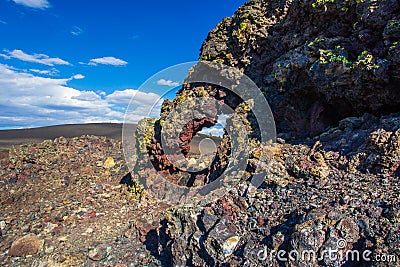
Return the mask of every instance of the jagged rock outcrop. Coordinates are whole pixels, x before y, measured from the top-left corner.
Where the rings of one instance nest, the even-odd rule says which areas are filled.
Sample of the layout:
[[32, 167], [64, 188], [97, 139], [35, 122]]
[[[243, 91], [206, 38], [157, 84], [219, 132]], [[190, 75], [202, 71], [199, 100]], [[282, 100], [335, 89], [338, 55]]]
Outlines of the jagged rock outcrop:
[[[289, 140], [312, 137], [333, 126], [338, 126], [339, 122], [347, 117], [359, 117], [366, 113], [378, 116], [399, 111], [400, 101], [400, 46], [398, 42], [400, 31], [399, 2], [394, 0], [386, 1], [290, 1], [250, 1], [239, 8], [233, 17], [224, 19], [208, 36], [201, 48], [200, 60], [223, 64], [234, 67], [251, 78], [261, 90], [271, 106], [279, 137]], [[178, 91], [176, 99], [163, 102], [161, 120], [154, 122], [154, 140], [147, 145], [147, 149], [152, 158], [152, 163], [160, 173], [172, 174], [168, 179], [182, 185], [193, 185], [194, 181], [203, 180], [198, 185], [208, 183], [220, 174], [226, 164], [229, 149], [220, 145], [218, 155], [212, 165], [207, 171], [188, 177], [169, 162], [161, 144], [161, 130], [166, 118], [172, 110], [184, 102], [197, 97], [211, 97], [229, 106], [237, 113], [242, 100], [236, 95], [222, 87], [203, 83], [187, 83]], [[215, 124], [218, 113], [187, 124], [180, 135], [179, 148], [186, 158], [192, 137], [203, 128]], [[259, 140], [259, 132], [254, 126], [254, 121], [250, 117], [248, 133], [253, 140]], [[195, 68], [188, 75], [188, 79], [197, 73]], [[239, 73], [230, 73], [231, 77], [240, 77]], [[250, 157], [254, 158], [254, 148]], [[225, 145], [230, 142], [225, 138]], [[211, 110], [218, 108], [209, 106]], [[176, 122], [180, 121], [177, 114]]]
[[[367, 112], [377, 115], [398, 111], [400, 103], [399, 35], [400, 29], [399, 2], [394, 0], [384, 1], [289, 1], [276, 0], [272, 1], [250, 1], [239, 8], [233, 17], [224, 19], [208, 36], [202, 47], [200, 60], [222, 62], [227, 65], [238, 67], [251, 77], [264, 92], [273, 110], [279, 132], [289, 136], [310, 136], [320, 132], [328, 126], [337, 124], [339, 120], [351, 116], [360, 116]], [[186, 94], [185, 89], [180, 94]]]
[[[260, 142], [259, 135], [245, 103], [236, 95], [218, 86], [200, 83], [184, 84], [174, 101], [164, 101], [160, 122], [154, 122], [154, 139], [143, 150], [159, 155], [153, 163], [177, 177], [181, 174], [171, 172], [157, 137], [163, 121], [173, 109], [188, 99], [209, 96], [227, 104], [246, 121], [245, 128], [250, 137], [250, 156], [245, 174], [227, 194], [215, 202], [204, 200], [199, 205], [171, 208], [159, 229], [160, 248], [156, 254], [170, 266], [257, 266], [269, 264], [275, 266], [371, 266], [367, 259], [352, 260], [343, 256], [348, 251], [361, 253], [368, 251], [373, 259], [382, 255], [399, 257], [398, 206], [398, 181], [400, 172], [399, 121], [400, 99], [400, 48], [398, 41], [400, 34], [400, 3], [396, 1], [262, 1], [250, 1], [240, 7], [233, 17], [224, 19], [208, 36], [201, 49], [200, 60], [226, 64], [237, 68], [257, 84], [270, 104], [276, 122], [279, 142], [271, 148]], [[261, 187], [257, 189], [251, 183], [259, 151], [271, 151], [270, 163], [261, 167], [267, 174]], [[267, 253], [280, 251], [299, 253], [313, 251], [316, 255], [308, 259], [281, 260]], [[224, 136], [219, 148], [219, 158], [212, 166], [221, 169], [221, 161], [226, 162], [230, 155], [226, 146], [229, 142]], [[216, 118], [212, 116], [182, 133], [189, 133], [182, 148], [186, 151], [189, 140], [205, 122]], [[336, 260], [323, 255], [326, 249], [337, 249], [340, 255]], [[397, 262], [375, 262], [374, 266], [396, 266]], [[204, 183], [211, 181], [203, 178]]]
[[[197, 266], [223, 266], [230, 264], [237, 266], [397, 266], [393, 259], [400, 256], [396, 244], [400, 243], [398, 226], [399, 218], [398, 181], [399, 177], [398, 160], [400, 153], [398, 146], [399, 113], [379, 118], [370, 115], [342, 120], [339, 127], [332, 128], [316, 138], [312, 146], [304, 144], [293, 145], [282, 143], [277, 143], [271, 170], [260, 188], [256, 188], [248, 181], [241, 182], [224, 197], [215, 202], [200, 206], [175, 207], [170, 210], [159, 232], [164, 233], [164, 252], [170, 265]], [[368, 257], [355, 260], [345, 256], [348, 251], [360, 255], [367, 250]], [[314, 253], [308, 258], [299, 257], [293, 260], [287, 257], [290, 252], [309, 255], [310, 251]], [[383, 255], [387, 257], [392, 256], [392, 261], [378, 262], [374, 259]], [[323, 256], [329, 249], [338, 251], [335, 257]], [[279, 260], [276, 255], [280, 251], [285, 251], [287, 260]]]
[[[368, 113], [372, 117], [399, 111], [400, 101], [399, 48], [398, 40], [400, 33], [399, 1], [281, 1], [275, 1], [250, 1], [239, 8], [233, 17], [224, 19], [208, 36], [201, 49], [200, 60], [222, 63], [237, 68], [239, 73], [232, 72], [227, 75], [239, 81], [242, 74], [248, 75], [259, 87], [271, 106], [279, 137], [296, 142], [305, 138], [313, 137], [332, 127], [338, 126], [346, 128], [348, 133], [359, 124], [354, 118], [363, 116], [361, 120], [369, 120]], [[228, 106], [237, 114], [241, 114], [248, 126], [243, 128], [251, 138], [250, 163], [246, 171], [254, 172], [251, 161], [257, 161], [257, 148], [260, 144], [260, 134], [254, 119], [248, 110], [243, 109], [243, 100], [235, 94], [221, 86], [197, 82], [184, 84], [174, 100], [164, 102], [162, 106], [161, 119], [152, 122], [148, 125], [149, 133], [143, 134], [145, 147], [140, 150], [150, 155], [152, 163], [159, 173], [167, 174], [169, 180], [181, 185], [202, 185], [210, 182], [221, 173], [226, 165], [230, 150], [227, 146], [229, 139], [225, 136], [212, 165], [205, 171], [189, 176], [170, 162], [161, 143], [161, 130], [168, 128], [168, 132], [181, 131], [177, 145], [186, 158], [190, 149], [190, 141], [197, 132], [216, 123], [217, 113], [207, 115], [194, 121], [184, 122], [184, 127], [178, 127], [184, 118], [179, 113], [174, 115], [173, 123], [163, 124], [172, 111], [183, 103], [192, 102], [192, 107], [196, 97], [211, 97]], [[398, 163], [396, 134], [392, 131], [384, 133], [377, 128], [376, 138], [366, 145], [352, 159], [370, 163], [368, 170], [380, 171], [384, 169], [391, 173], [397, 173]], [[188, 80], [197, 74], [199, 67], [195, 67], [188, 75]], [[209, 104], [209, 110], [218, 110], [217, 105]], [[387, 141], [392, 143], [383, 145], [373, 143]], [[139, 160], [138, 169], [146, 168]], [[385, 135], [388, 140], [381, 140], [380, 134]], [[323, 167], [316, 172], [326, 173]], [[303, 166], [297, 166], [300, 172]], [[349, 129], [346, 124], [353, 125]]]

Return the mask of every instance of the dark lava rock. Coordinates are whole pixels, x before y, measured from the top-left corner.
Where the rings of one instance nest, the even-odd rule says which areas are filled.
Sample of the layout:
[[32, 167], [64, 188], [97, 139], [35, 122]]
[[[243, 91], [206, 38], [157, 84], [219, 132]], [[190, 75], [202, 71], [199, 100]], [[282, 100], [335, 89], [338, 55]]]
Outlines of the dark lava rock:
[[[268, 1], [250, 1], [240, 7], [232, 18], [226, 18], [211, 31], [202, 46], [200, 60], [222, 62], [227, 65], [237, 67], [254, 80], [267, 97], [273, 111], [279, 132], [289, 132], [298, 136], [309, 136], [320, 132], [327, 127], [346, 117], [359, 116], [367, 112], [377, 115], [397, 111], [400, 104], [399, 75], [399, 15], [400, 7], [398, 1], [393, 0], [383, 1], [286, 1], [282, 0]], [[188, 93], [184, 90], [179, 94], [183, 95]]]

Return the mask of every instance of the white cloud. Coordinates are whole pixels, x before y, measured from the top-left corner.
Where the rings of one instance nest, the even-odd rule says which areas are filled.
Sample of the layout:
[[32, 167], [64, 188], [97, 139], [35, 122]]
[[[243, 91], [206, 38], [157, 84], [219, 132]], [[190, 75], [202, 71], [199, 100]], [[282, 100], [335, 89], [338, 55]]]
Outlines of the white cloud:
[[77, 96], [73, 96], [72, 99], [80, 100], [83, 101], [101, 101], [101, 97], [94, 92], [92, 91], [83, 91]]
[[53, 76], [58, 74], [60, 72], [57, 69], [53, 68], [49, 70], [30, 69], [29, 70], [29, 71], [40, 74], [45, 75]]
[[2, 24], [7, 25], [8, 23], [2, 20], [0, 20], [0, 24]]
[[107, 96], [106, 99], [111, 103], [127, 105], [129, 104], [132, 99], [132, 103], [139, 105], [143, 104], [147, 106], [154, 104], [160, 97], [159, 95], [151, 92], [147, 93], [139, 91], [140, 90], [131, 89], [127, 89], [123, 91], [116, 91], [113, 93]]
[[37, 63], [42, 64], [49, 66], [60, 65], [71, 65], [70, 63], [66, 61], [59, 58], [51, 58], [48, 56], [44, 54], [34, 54], [32, 55], [28, 54], [21, 50], [16, 50], [16, 49], [12, 51], [8, 51], [6, 50], [4, 51], [8, 54], [7, 55], [1, 54], [1, 56], [7, 59], [14, 58], [18, 59], [22, 61]]
[[135, 111], [135, 122], [148, 115], [148, 112], [159, 97], [156, 93], [146, 93], [136, 90], [130, 89], [118, 91], [108, 95], [101, 92], [88, 91], [81, 91], [68, 86], [68, 82], [84, 76], [78, 73], [70, 78], [57, 79], [37, 76], [33, 74], [17, 70], [12, 67], [0, 63], [0, 108], [1, 112], [0, 119], [0, 128], [19, 128], [36, 127], [50, 125], [77, 123], [112, 122], [123, 122], [125, 109], [133, 92], [136, 96], [132, 106]]
[[179, 86], [181, 84], [178, 82], [174, 82], [171, 80], [170, 80], [161, 79], [156, 82], [158, 83], [156, 84], [165, 86], [174, 87]]
[[123, 66], [128, 64], [128, 62], [124, 61], [124, 60], [113, 57], [109, 57], [95, 58], [90, 60], [88, 64], [88, 65], [95, 66], [99, 64], [108, 65], [119, 66]]
[[71, 78], [79, 80], [80, 79], [84, 79], [85, 77], [85, 76], [81, 74], [77, 74], [75, 75]]
[[222, 137], [224, 134], [224, 128], [226, 125], [226, 121], [229, 116], [232, 116], [229, 114], [221, 114], [218, 116], [217, 123], [217, 124], [212, 127], [208, 128], [203, 128], [199, 133], [207, 135], [212, 134], [210, 135]]
[[106, 99], [110, 102], [114, 104], [128, 105], [132, 98], [136, 94], [137, 90], [131, 89], [127, 89], [123, 91], [116, 91], [106, 97]]
[[221, 137], [224, 135], [224, 128], [220, 127], [214, 127], [216, 126], [209, 128], [203, 128], [202, 131], [199, 132], [200, 134], [216, 136]]
[[50, 5], [48, 1], [46, 0], [13, 0], [15, 3], [23, 5], [28, 7], [40, 9], [44, 9], [50, 7]]
[[80, 35], [84, 32], [81, 28], [77, 26], [73, 26], [70, 32], [72, 35], [76, 36]]
[[11, 57], [7, 55], [3, 54], [0, 54], [0, 56], [6, 59], [10, 59]]
[[122, 107], [122, 110], [125, 111], [129, 104], [129, 116], [126, 118], [129, 123], [134, 123], [145, 117], [156, 116], [160, 114], [161, 109], [161, 105], [164, 99], [163, 99], [157, 94], [150, 92], [148, 93], [133, 89], [128, 89], [121, 91], [117, 91], [105, 97], [108, 102], [116, 107]]

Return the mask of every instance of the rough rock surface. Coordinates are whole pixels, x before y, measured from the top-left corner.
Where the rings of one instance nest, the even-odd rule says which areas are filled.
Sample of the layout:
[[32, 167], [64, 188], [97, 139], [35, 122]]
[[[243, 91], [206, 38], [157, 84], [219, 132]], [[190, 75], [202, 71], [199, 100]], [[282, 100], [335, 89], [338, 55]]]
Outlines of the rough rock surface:
[[[243, 102], [236, 96], [219, 87], [205, 84], [184, 84], [175, 100], [163, 102], [161, 118], [140, 121], [137, 132], [144, 138], [137, 140], [137, 158], [129, 159], [137, 163], [131, 178], [122, 153], [121, 143], [112, 139], [87, 136], [72, 139], [60, 138], [38, 144], [21, 146], [11, 149], [8, 155], [0, 154], [0, 247], [0, 266], [400, 266], [400, 118], [399, 61], [400, 15], [398, 1], [346, 0], [274, 1], [251, 1], [242, 6], [232, 18], [226, 18], [210, 33], [201, 50], [201, 59], [236, 66], [256, 82], [270, 103], [278, 126], [278, 141], [271, 145], [262, 144], [250, 113], [251, 103]], [[230, 156], [229, 140], [225, 136], [220, 142], [217, 155], [212, 165], [204, 171], [188, 177], [169, 162], [161, 146], [160, 133], [163, 127], [172, 132], [180, 130], [163, 123], [175, 106], [200, 96], [210, 96], [232, 107], [245, 124], [238, 125], [234, 119], [227, 121], [227, 128], [239, 128], [249, 133], [248, 143], [239, 138], [236, 145], [244, 149], [247, 145], [250, 155], [246, 170], [229, 189], [228, 193], [215, 201], [202, 200], [192, 205], [170, 207], [145, 194], [135, 180], [152, 174], [143, 155], [147, 154], [156, 171], [167, 175], [170, 181], [185, 186], [202, 185], [208, 183], [221, 173]], [[214, 124], [216, 117], [211, 116], [186, 123], [177, 143], [187, 157], [192, 137], [203, 127]], [[44, 241], [43, 248], [30, 257], [17, 257], [12, 248], [22, 236], [33, 235]], [[251, 184], [260, 153], [266, 151], [270, 156], [270, 164], [261, 164], [261, 170], [268, 174], [258, 189]], [[361, 255], [366, 252], [371, 260], [346, 258], [348, 251]], [[314, 252], [309, 258], [287, 258], [292, 251], [300, 254]], [[334, 260], [324, 253], [328, 249], [336, 250], [337, 256]], [[286, 253], [286, 261], [276, 256], [279, 251]]]
[[[400, 113], [378, 118], [370, 115], [341, 121], [341, 127], [333, 128], [305, 144], [287, 144], [282, 140], [276, 144], [274, 161], [271, 165], [271, 175], [265, 177], [263, 185], [258, 189], [245, 180], [230, 190], [226, 196], [213, 203], [204, 202], [198, 205], [170, 208], [147, 196], [142, 196], [139, 201], [136, 194], [120, 183], [129, 183], [120, 143], [109, 139], [94, 137], [84, 137], [73, 139], [61, 138], [39, 144], [23, 146], [10, 151], [10, 160], [4, 157], [1, 161], [1, 244], [0, 265], [5, 266], [79, 266], [96, 263], [95, 266], [228, 266], [261, 266], [265, 264], [286, 265], [275, 258], [268, 258], [272, 250], [299, 251], [314, 249], [317, 256], [327, 247], [334, 248], [338, 241], [344, 239], [346, 246], [341, 251], [350, 249], [360, 251], [370, 250], [372, 256], [383, 255], [396, 257], [397, 262], [374, 262], [373, 266], [398, 266], [400, 237], [399, 226], [400, 219], [399, 186], [399, 145]], [[44, 241], [43, 249], [31, 257], [12, 257], [12, 244], [26, 234], [33, 234]], [[360, 266], [361, 262], [335, 261], [326, 258], [319, 261], [312, 259], [306, 262], [287, 262], [286, 266], [342, 266]], [[115, 162], [113, 167], [105, 166], [111, 156]], [[370, 262], [363, 262], [364, 266], [371, 266]], [[348, 120], [358, 123], [349, 125]]]
[[[91, 136], [83, 136], [75, 139], [58, 138], [54, 141], [48, 140], [42, 143], [22, 146], [11, 149], [8, 158], [4, 157], [0, 162], [0, 209], [0, 266], [81, 266], [97, 260], [103, 266], [116, 266], [120, 262], [134, 266], [150, 264], [152, 260], [145, 244], [147, 233], [152, 229], [156, 229], [160, 220], [161, 214], [165, 209], [165, 205], [154, 201], [147, 201], [145, 196], [139, 195], [132, 187], [128, 188], [130, 178], [122, 152], [121, 142], [107, 138]], [[36, 254], [31, 257], [20, 257], [28, 254]]]
[[[344, 256], [348, 250], [371, 251], [372, 258], [378, 255], [397, 255], [397, 262], [374, 262], [373, 266], [398, 266], [399, 249], [395, 246], [399, 241], [399, 211], [394, 208], [399, 206], [398, 162], [400, 153], [399, 148], [392, 150], [393, 145], [398, 147], [399, 114], [372, 119], [372, 115], [356, 118], [359, 124], [351, 130], [347, 128], [333, 128], [312, 140], [313, 146], [303, 145], [277, 144], [273, 175], [267, 176], [261, 188], [256, 189], [248, 181], [240, 184], [227, 195], [215, 203], [209, 203], [202, 207], [173, 208], [167, 216], [165, 225], [159, 231], [167, 233], [168, 239], [165, 250], [169, 256], [171, 265], [202, 266], [223, 266], [230, 264], [237, 266], [257, 266], [270, 264], [278, 266], [370, 266], [371, 262], [361, 261], [351, 261], [344, 258], [333, 260], [320, 254], [326, 249], [336, 249]], [[294, 250], [300, 253], [312, 249], [316, 254], [316, 258], [308, 261], [299, 261], [278, 262], [276, 258], [269, 258], [271, 251], [283, 250], [288, 253]], [[371, 144], [382, 148], [370, 150], [371, 140], [376, 140], [376, 132], [385, 132], [387, 139], [380, 139]], [[338, 240], [346, 242], [344, 247], [338, 247]], [[366, 160], [365, 154], [378, 161]], [[235, 242], [229, 246], [230, 238]], [[391, 169], [384, 166], [398, 166]]]
[[361, 116], [366, 112], [378, 115], [397, 111], [400, 104], [399, 76], [399, 43], [400, 21], [399, 15], [400, 7], [399, 2], [394, 0], [382, 1], [367, 0], [363, 1], [302, 1], [282, 0], [264, 1], [250, 1], [239, 8], [233, 17], [224, 19], [208, 36], [201, 49], [201, 60], [220, 62], [230, 66], [235, 66], [243, 70], [264, 92], [273, 110], [279, 132], [297, 136], [313, 135], [344, 118], [351, 116]]
[[22, 256], [33, 255], [38, 253], [42, 250], [44, 242], [43, 240], [39, 239], [36, 235], [32, 234], [29, 234], [17, 240], [12, 244], [10, 249], [8, 255], [13, 256]]

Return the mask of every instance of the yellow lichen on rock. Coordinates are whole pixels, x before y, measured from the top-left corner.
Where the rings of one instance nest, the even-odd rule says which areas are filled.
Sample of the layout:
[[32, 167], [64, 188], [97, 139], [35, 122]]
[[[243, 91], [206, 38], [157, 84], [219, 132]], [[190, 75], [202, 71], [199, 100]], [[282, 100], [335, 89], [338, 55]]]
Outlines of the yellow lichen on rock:
[[113, 158], [112, 157], [108, 157], [104, 163], [104, 165], [103, 163], [104, 168], [108, 169], [113, 167], [115, 166], [115, 162]]

